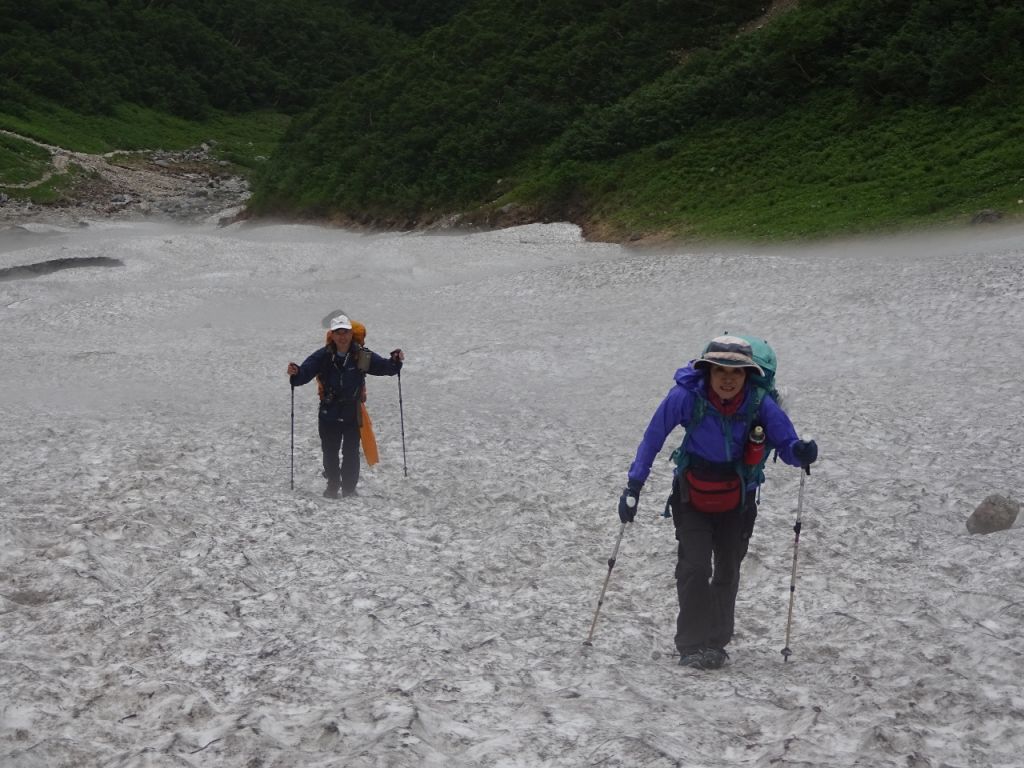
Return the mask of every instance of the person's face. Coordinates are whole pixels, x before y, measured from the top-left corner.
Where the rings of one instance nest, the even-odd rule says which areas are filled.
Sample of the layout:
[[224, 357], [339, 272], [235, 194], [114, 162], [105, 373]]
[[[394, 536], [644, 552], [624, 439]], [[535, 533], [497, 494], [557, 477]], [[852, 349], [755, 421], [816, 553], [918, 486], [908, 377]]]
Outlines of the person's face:
[[746, 376], [746, 368], [720, 366], [712, 364], [709, 373], [711, 389], [723, 400], [728, 400], [738, 395], [742, 390]]
[[351, 344], [352, 336], [352, 329], [336, 329], [332, 331], [332, 337], [336, 347], [339, 350], [347, 350]]

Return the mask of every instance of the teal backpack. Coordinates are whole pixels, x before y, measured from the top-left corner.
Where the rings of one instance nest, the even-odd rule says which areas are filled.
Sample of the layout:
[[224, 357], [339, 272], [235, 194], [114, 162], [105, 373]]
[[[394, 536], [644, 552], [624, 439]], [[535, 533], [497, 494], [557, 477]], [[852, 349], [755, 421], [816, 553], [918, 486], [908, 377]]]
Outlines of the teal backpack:
[[[764, 370], [764, 375], [751, 374], [748, 379], [752, 394], [743, 412], [735, 415], [732, 419], [743, 419], [746, 424], [748, 434], [755, 421], [758, 412], [765, 396], [770, 396], [781, 405], [781, 397], [775, 386], [775, 378], [777, 370], [777, 356], [767, 340], [741, 334], [731, 334], [725, 331], [725, 335], [738, 336], [750, 344], [754, 361]], [[683, 426], [688, 430], [680, 446], [670, 455], [675, 464], [674, 472], [677, 477], [684, 471], [689, 463], [688, 443], [690, 430], [704, 418], [707, 408], [707, 401], [701, 397], [697, 401], [689, 423]], [[736, 461], [737, 471], [745, 483], [754, 482], [759, 488], [765, 479], [764, 468], [768, 461], [770, 453], [767, 449], [757, 465], [747, 465], [742, 462], [742, 456]], [[708, 350], [706, 345], [701, 352], [701, 357]]]

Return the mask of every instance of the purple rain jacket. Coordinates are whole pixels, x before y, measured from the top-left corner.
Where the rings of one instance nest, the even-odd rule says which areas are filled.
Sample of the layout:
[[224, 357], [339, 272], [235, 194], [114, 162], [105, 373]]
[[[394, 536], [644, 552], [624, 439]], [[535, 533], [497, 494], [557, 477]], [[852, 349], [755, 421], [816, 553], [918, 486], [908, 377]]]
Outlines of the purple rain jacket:
[[[690, 434], [689, 452], [710, 462], [731, 462], [740, 460], [747, 435], [747, 424], [745, 418], [746, 398], [750, 396], [750, 387], [745, 385], [742, 396], [744, 400], [734, 418], [725, 417], [707, 399], [707, 379], [703, 372], [694, 368], [692, 360], [686, 367], [678, 369], [675, 375], [676, 384], [668, 393], [655, 412], [644, 434], [628, 473], [629, 482], [642, 485], [647, 479], [653, 462], [672, 429], [690, 422], [698, 398], [707, 401], [704, 416]], [[792, 451], [798, 439], [794, 426], [784, 411], [770, 396], [764, 396], [755, 419], [764, 426], [766, 437], [766, 450], [776, 449], [780, 458], [788, 465], [801, 466]]]

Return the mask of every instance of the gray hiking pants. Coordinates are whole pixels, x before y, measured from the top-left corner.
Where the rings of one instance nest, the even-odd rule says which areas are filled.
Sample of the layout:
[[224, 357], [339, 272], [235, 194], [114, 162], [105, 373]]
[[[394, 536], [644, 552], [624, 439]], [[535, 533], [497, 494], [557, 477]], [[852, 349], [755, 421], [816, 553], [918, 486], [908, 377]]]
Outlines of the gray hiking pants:
[[754, 493], [748, 493], [745, 509], [717, 514], [703, 514], [684, 502], [676, 505], [673, 518], [679, 543], [676, 573], [679, 610], [675, 640], [676, 646], [682, 655], [703, 648], [724, 648], [733, 637], [736, 598], [739, 584], [740, 565], [746, 554], [757, 511]]

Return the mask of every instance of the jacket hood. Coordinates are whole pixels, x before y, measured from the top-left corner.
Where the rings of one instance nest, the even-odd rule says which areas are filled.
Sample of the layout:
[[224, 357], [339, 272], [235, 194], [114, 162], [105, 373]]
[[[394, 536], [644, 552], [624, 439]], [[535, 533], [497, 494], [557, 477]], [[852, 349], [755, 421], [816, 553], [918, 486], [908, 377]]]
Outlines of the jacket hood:
[[705, 374], [693, 366], [694, 361], [691, 360], [686, 366], [678, 369], [675, 374], [674, 379], [677, 384], [694, 393], [702, 396], [706, 396], [705, 387]]

